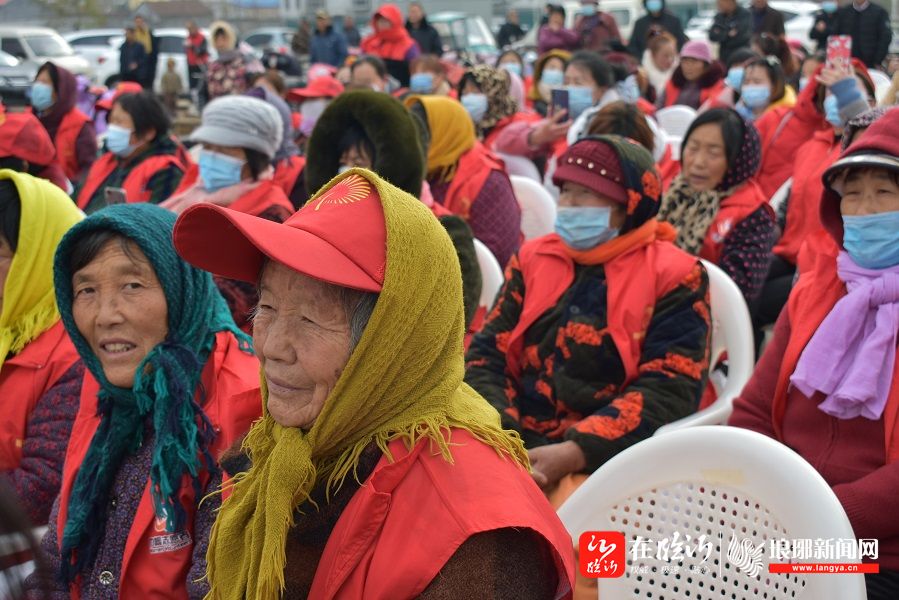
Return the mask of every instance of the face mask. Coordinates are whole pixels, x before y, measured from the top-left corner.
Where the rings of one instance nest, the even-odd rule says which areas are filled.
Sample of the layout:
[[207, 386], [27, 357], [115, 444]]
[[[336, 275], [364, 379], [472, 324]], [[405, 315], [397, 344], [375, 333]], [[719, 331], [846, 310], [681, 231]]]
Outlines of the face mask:
[[877, 270], [893, 267], [899, 264], [899, 211], [895, 211], [861, 216], [843, 216], [844, 231], [843, 246], [855, 263], [864, 268]]
[[107, 129], [106, 144], [107, 149], [114, 154], [120, 157], [125, 157], [131, 154], [134, 148], [130, 143], [130, 139], [133, 132], [129, 129], [114, 124], [110, 124]]
[[647, 0], [645, 5], [647, 10], [652, 13], [657, 13], [661, 11], [663, 7], [663, 3], [662, 0]]
[[821, 5], [822, 10], [826, 13], [830, 14], [836, 12], [838, 6], [836, 1], [828, 0], [824, 0]]
[[569, 93], [569, 114], [571, 119], [575, 119], [593, 105], [592, 89], [585, 86], [566, 86]]
[[520, 77], [522, 76], [522, 66], [518, 63], [513, 63], [504, 63], [500, 65], [500, 67], [510, 73], [512, 73]]
[[433, 74], [426, 72], [411, 74], [410, 81], [410, 91], [414, 93], [423, 94], [430, 94], [433, 88]]
[[744, 85], [740, 91], [740, 95], [743, 102], [751, 109], [759, 109], [768, 105], [770, 97], [770, 88], [765, 85]]
[[739, 90], [742, 84], [744, 69], [741, 67], [732, 67], [728, 72], [725, 79], [726, 84], [733, 90]]
[[581, 14], [588, 17], [593, 16], [597, 13], [597, 9], [595, 5], [586, 5], [581, 8]]
[[208, 192], [212, 192], [238, 184], [242, 179], [241, 172], [245, 162], [235, 158], [218, 152], [207, 150], [202, 150], [199, 159], [199, 173], [202, 180], [204, 189]]
[[834, 127], [842, 127], [842, 122], [840, 118], [838, 105], [836, 96], [831, 95], [826, 98], [823, 104], [825, 115], [825, 119]]
[[595, 247], [616, 237], [619, 229], [610, 227], [611, 207], [559, 207], [555, 224], [555, 231], [568, 246], [577, 250], [585, 250]]
[[487, 111], [488, 103], [486, 95], [479, 93], [470, 93], [461, 95], [460, 101], [474, 122], [477, 123], [483, 119]]
[[562, 70], [556, 69], [550, 69], [548, 70], [544, 70], [541, 75], [540, 82], [549, 87], [557, 87], [562, 85], [564, 81], [564, 74]]
[[308, 100], [303, 102], [300, 107], [302, 118], [300, 126], [300, 132], [304, 135], [308, 137], [311, 133], [318, 119], [328, 104], [329, 99], [323, 98]]
[[30, 99], [32, 107], [39, 111], [43, 111], [49, 108], [53, 103], [52, 97], [53, 89], [50, 85], [40, 82], [34, 82], [31, 88], [31, 95]]
[[617, 84], [617, 90], [623, 101], [629, 104], [636, 104], [640, 97], [640, 90], [635, 75], [630, 75], [623, 81]]
[[353, 168], [349, 165], [341, 165], [338, 169], [338, 174], [341, 174]]
[[809, 77], [801, 77], [799, 80], [799, 91], [800, 91], [804, 90], [807, 85], [809, 81]]

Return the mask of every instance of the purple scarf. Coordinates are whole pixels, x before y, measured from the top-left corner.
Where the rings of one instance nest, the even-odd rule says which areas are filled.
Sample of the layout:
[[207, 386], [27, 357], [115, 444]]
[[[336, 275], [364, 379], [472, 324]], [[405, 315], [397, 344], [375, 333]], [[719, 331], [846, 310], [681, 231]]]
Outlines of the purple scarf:
[[837, 260], [838, 277], [846, 284], [848, 293], [836, 303], [819, 327], [802, 353], [790, 383], [810, 399], [816, 391], [827, 396], [819, 405], [820, 410], [839, 419], [849, 419], [861, 416], [875, 421], [881, 418], [889, 396], [895, 362], [899, 324], [899, 266], [881, 270], [869, 270], [858, 266], [846, 252], [841, 252]]

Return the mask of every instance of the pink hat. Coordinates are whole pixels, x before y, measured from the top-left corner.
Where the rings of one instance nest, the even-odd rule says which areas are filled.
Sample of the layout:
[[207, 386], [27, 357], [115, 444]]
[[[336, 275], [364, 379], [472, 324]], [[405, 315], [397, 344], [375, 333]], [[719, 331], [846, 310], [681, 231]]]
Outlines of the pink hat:
[[680, 58], [693, 58], [707, 63], [711, 63], [713, 59], [712, 58], [711, 48], [707, 42], [698, 40], [695, 40], [685, 43], [680, 53]]

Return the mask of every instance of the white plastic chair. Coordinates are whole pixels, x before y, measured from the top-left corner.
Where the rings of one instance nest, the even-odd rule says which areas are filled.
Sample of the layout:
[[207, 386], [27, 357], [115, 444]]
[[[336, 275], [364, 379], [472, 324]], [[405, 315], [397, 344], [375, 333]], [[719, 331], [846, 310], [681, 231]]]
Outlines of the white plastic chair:
[[726, 379], [722, 385], [713, 377], [717, 398], [711, 405], [696, 413], [659, 428], [654, 435], [662, 435], [681, 429], [703, 425], [725, 424], [732, 411], [733, 402], [739, 395], [751, 376], [754, 368], [755, 360], [754, 337], [751, 318], [741, 291], [729, 276], [717, 266], [703, 259], [709, 280], [712, 327], [710, 365], [714, 366], [726, 352], [728, 366]]
[[769, 204], [775, 213], [776, 215], [790, 193], [793, 179], [792, 177], [785, 181], [779, 189], [774, 193], [770, 199]]
[[512, 175], [510, 178], [515, 196], [521, 210], [521, 230], [527, 240], [542, 236], [553, 232], [556, 215], [556, 203], [548, 191], [537, 182], [522, 176]]
[[690, 125], [697, 115], [697, 111], [688, 106], [682, 105], [675, 105], [657, 110], [655, 116], [656, 120], [662, 128], [669, 136], [682, 139], [685, 135]]
[[874, 85], [875, 91], [875, 98], [879, 104], [885, 96], [891, 85], [891, 80], [890, 76], [879, 70], [873, 69], [868, 71]]
[[672, 160], [679, 161], [681, 157], [681, 149], [683, 138], [669, 135], [667, 137], [667, 143], [671, 151], [671, 156]]
[[[593, 473], [560, 508], [558, 512], [575, 545], [584, 531], [622, 531], [627, 542], [625, 574], [619, 578], [597, 579], [600, 600], [626, 600], [651, 597], [657, 600], [711, 600], [730, 599], [866, 600], [864, 577], [860, 574], [768, 574], [768, 563], [789, 561], [771, 558], [771, 540], [856, 540], [843, 507], [827, 483], [810, 464], [786, 446], [756, 432], [728, 427], [706, 427], [648, 439], [618, 454]], [[712, 542], [709, 558], [704, 550], [691, 557], [666, 563], [656, 560], [659, 542], [673, 539], [675, 532], [692, 547]], [[653, 558], [633, 560], [633, 545], [638, 536], [654, 542], [648, 546]], [[729, 551], [749, 539], [753, 545], [746, 562], [740, 561]], [[796, 563], [823, 562], [859, 563], [858, 559], [823, 560], [810, 558]], [[657, 571], [640, 574], [631, 568], [658, 566]], [[750, 571], [759, 553], [760, 573]], [[669, 573], [662, 569], [670, 563]]]
[[534, 163], [526, 157], [495, 152], [496, 156], [504, 162], [506, 173], [510, 176], [520, 176], [525, 177], [539, 183], [541, 180], [540, 174]]
[[479, 306], [485, 307], [489, 310], [492, 306], [504, 282], [504, 276], [503, 271], [498, 261], [486, 245], [484, 245], [479, 239], [474, 239], [474, 245], [482, 278], [482, 289], [479, 301]]

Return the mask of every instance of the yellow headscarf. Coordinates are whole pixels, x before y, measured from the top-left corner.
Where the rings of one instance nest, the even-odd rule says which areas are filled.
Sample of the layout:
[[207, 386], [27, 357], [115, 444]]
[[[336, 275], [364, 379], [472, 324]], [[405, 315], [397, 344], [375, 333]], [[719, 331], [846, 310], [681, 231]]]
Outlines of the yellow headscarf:
[[430, 137], [427, 160], [428, 179], [436, 178], [441, 182], [449, 181], [454, 174], [457, 163], [461, 155], [473, 147], [477, 139], [473, 121], [463, 106], [456, 100], [442, 96], [427, 95], [429, 96], [410, 96], [404, 101], [407, 108], [419, 102], [424, 108], [427, 118]]
[[17, 189], [21, 205], [18, 242], [3, 289], [2, 308], [0, 312], [0, 369], [8, 354], [20, 352], [26, 345], [55, 324], [60, 318], [55, 299], [53, 280], [53, 259], [57, 246], [65, 233], [84, 217], [64, 191], [48, 181], [3, 168], [0, 172], [0, 179], [12, 180]]
[[364, 334], [310, 431], [278, 426], [265, 409], [267, 393], [263, 386], [263, 418], [253, 427], [245, 440], [253, 465], [250, 471], [237, 476], [232, 496], [225, 501], [211, 533], [207, 557], [211, 599], [278, 599], [284, 587], [285, 545], [295, 509], [306, 499], [316, 482], [327, 481], [329, 493], [335, 491], [355, 468], [362, 452], [373, 440], [390, 459], [387, 444], [398, 437], [410, 448], [426, 437], [451, 463], [450, 445], [445, 437], [447, 427], [461, 428], [527, 467], [527, 456], [518, 434], [501, 429], [498, 412], [464, 382], [463, 345], [464, 324], [460, 267], [453, 246], [444, 229], [421, 202], [364, 169], [352, 169], [329, 182], [310, 202], [354, 172], [368, 179], [380, 194], [387, 229], [387, 258], [383, 289]]

